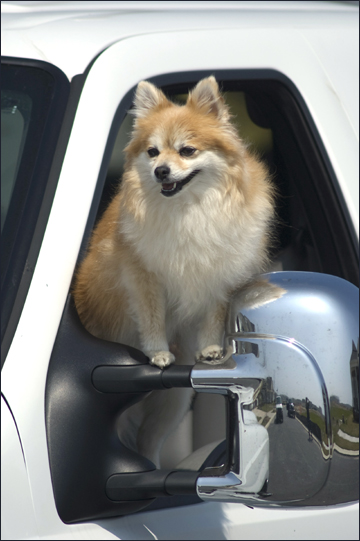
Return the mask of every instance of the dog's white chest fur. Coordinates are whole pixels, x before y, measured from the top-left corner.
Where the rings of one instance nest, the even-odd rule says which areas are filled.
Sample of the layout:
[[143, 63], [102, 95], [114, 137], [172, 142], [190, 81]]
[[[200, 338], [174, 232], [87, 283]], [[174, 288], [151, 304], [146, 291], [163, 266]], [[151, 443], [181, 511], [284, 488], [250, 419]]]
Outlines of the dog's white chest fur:
[[245, 217], [235, 216], [228, 206], [223, 204], [223, 195], [213, 190], [211, 194], [189, 204], [177, 205], [175, 201], [161, 199], [156, 209], [146, 214], [146, 220], [140, 225], [129, 215], [122, 220], [122, 231], [126, 238], [132, 245], [147, 271], [154, 272], [165, 289], [169, 304], [176, 306], [176, 312], [183, 317], [194, 316], [211, 307], [215, 303], [226, 300], [229, 292], [249, 279], [257, 262], [256, 257], [251, 255], [259, 252], [256, 248], [262, 236], [244, 234], [243, 221]]

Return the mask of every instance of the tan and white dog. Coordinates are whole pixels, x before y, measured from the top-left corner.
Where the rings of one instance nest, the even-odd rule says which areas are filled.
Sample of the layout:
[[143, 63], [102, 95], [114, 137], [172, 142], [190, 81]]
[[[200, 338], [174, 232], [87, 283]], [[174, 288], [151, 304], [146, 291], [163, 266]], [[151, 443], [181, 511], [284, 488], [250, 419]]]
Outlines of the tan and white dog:
[[[263, 270], [266, 263], [270, 229], [273, 218], [273, 190], [266, 167], [250, 153], [230, 121], [230, 115], [213, 76], [200, 81], [189, 95], [186, 105], [178, 105], [169, 101], [162, 92], [149, 82], [140, 82], [136, 91], [134, 103], [135, 122], [131, 140], [126, 149], [125, 170], [120, 188], [94, 231], [88, 253], [77, 273], [74, 296], [79, 315], [86, 328], [97, 337], [130, 345], [142, 349], [152, 364], [164, 369], [176, 360], [180, 363], [221, 358], [225, 315], [229, 296]], [[191, 392], [175, 389], [150, 394], [145, 400], [129, 409], [128, 420], [121, 430], [121, 440], [158, 464], [161, 445], [167, 436], [179, 423], [189, 407]]]

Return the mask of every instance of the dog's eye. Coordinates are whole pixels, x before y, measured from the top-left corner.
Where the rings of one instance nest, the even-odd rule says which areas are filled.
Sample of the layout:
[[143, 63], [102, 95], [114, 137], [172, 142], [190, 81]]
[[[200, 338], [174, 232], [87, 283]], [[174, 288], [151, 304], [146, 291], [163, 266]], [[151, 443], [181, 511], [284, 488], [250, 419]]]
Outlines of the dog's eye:
[[185, 157], [189, 157], [193, 155], [195, 153], [196, 149], [192, 147], [182, 147], [179, 152], [181, 156]]
[[149, 148], [147, 152], [150, 157], [152, 158], [158, 156], [160, 152], [159, 151], [158, 149], [154, 148]]

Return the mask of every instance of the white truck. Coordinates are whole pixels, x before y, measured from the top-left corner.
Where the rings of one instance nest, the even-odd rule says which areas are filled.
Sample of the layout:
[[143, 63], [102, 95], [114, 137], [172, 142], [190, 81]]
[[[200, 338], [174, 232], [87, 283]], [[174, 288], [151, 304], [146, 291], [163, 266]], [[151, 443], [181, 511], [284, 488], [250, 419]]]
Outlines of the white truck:
[[[1, 199], [2, 257], [1, 267], [2, 429], [2, 539], [358, 539], [359, 384], [358, 277], [358, 2], [87, 2], [3, 1], [2, 6], [2, 56], [1, 111], [2, 132]], [[70, 293], [74, 273], [85, 252], [94, 224], [109, 201], [123, 171], [123, 150], [129, 135], [133, 92], [140, 80], [151, 81], [180, 103], [198, 80], [212, 74], [219, 81], [242, 137], [267, 161], [277, 187], [277, 238], [263, 296], [252, 303], [235, 296], [231, 301], [225, 335], [226, 361], [216, 366], [194, 365], [162, 371], [149, 365], [142, 352], [94, 338], [80, 324]], [[122, 410], [148, 393], [175, 386], [192, 386], [196, 392], [192, 409], [165, 445], [161, 470], [120, 443], [115, 427]], [[294, 404], [295, 415], [276, 424], [276, 396]], [[273, 288], [280, 288], [283, 294], [272, 296]]]

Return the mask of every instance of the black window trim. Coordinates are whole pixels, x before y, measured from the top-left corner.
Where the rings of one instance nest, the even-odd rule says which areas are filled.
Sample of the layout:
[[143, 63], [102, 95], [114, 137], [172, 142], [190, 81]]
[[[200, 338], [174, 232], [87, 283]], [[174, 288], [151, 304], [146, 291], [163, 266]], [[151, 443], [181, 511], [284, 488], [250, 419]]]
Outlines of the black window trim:
[[[65, 74], [58, 68], [52, 64], [44, 61], [22, 58], [2, 56], [1, 61], [2, 65], [16, 66], [41, 69], [49, 73], [56, 80], [42, 139], [45, 143], [41, 147], [31, 174], [30, 187], [35, 184], [41, 187], [43, 195], [42, 201], [37, 201], [36, 210], [30, 218], [26, 208], [21, 219], [21, 226], [31, 227], [31, 240], [21, 246], [20, 250], [9, 257], [9, 264], [2, 280], [3, 285], [1, 311], [2, 322], [1, 343], [1, 367], [3, 366], [17, 327], [32, 278], [51, 208], [74, 117], [85, 77], [83, 75], [75, 76], [70, 83]], [[14, 280], [11, 288], [8, 284], [10, 279]], [[17, 272], [12, 273], [15, 267]]]

